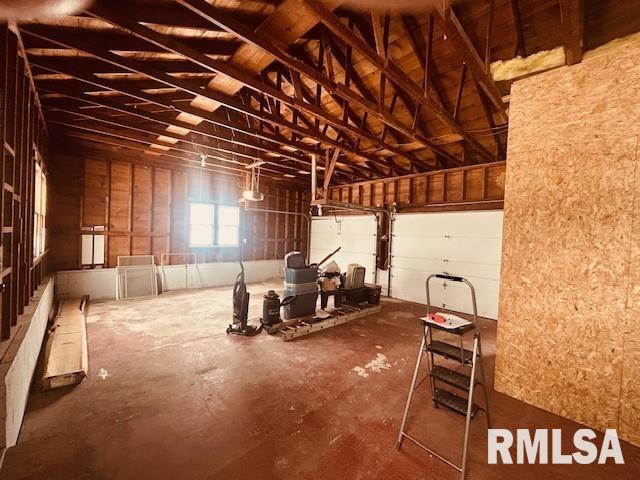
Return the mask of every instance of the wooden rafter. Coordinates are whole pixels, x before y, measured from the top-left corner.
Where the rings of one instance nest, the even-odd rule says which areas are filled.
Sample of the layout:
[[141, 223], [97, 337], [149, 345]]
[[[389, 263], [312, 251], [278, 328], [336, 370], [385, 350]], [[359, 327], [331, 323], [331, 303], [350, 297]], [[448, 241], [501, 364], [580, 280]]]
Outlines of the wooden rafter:
[[[119, 56], [99, 47], [82, 44], [73, 44], [46, 36], [41, 30], [35, 31], [30, 28], [22, 29], [27, 34], [42, 38], [66, 48], [71, 48], [83, 51], [97, 58], [125, 69], [132, 72], [143, 74], [162, 84], [174, 87], [197, 96], [201, 96], [220, 103], [233, 110], [286, 129], [294, 131], [303, 137], [310, 138], [332, 147], [337, 148], [362, 160], [384, 162], [384, 159], [378, 159], [369, 155], [364, 155], [340, 144], [325, 135], [319, 135], [308, 129], [297, 126], [293, 123], [264, 111], [256, 110], [233, 97], [214, 90], [204, 90], [190, 82], [175, 77], [150, 67], [142, 62]], [[373, 135], [366, 132], [361, 136], [376, 143], [380, 141]], [[200, 117], [212, 119], [207, 112], [197, 109]]]
[[[145, 135], [132, 129], [111, 128], [98, 123], [79, 123], [63, 118], [59, 119], [54, 116], [49, 120], [50, 124], [78, 130], [91, 134], [105, 135], [127, 141], [144, 144], [149, 151], [155, 153], [170, 153], [180, 156], [196, 164], [201, 162], [201, 153], [207, 156], [206, 163], [223, 169], [241, 172], [246, 172], [245, 163], [221, 155], [212, 148], [202, 148], [198, 151], [178, 144], [164, 144], [152, 135]], [[268, 173], [276, 174], [291, 173], [295, 172], [300, 167], [293, 167], [283, 168], [277, 164], [270, 162], [263, 166], [262, 170]]]
[[457, 93], [453, 114], [454, 118], [458, 118], [465, 82], [467, 69], [467, 65], [465, 61], [462, 64]]
[[[256, 91], [272, 97], [295, 110], [300, 110], [317, 117], [340, 130], [344, 130], [354, 135], [361, 136], [375, 143], [377, 139], [368, 132], [359, 129], [343, 122], [338, 118], [331, 115], [319, 107], [305, 102], [299, 99], [290, 97], [280, 90], [273, 88], [234, 66], [230, 64], [212, 59], [198, 51], [191, 48], [179, 41], [158, 33], [153, 30], [130, 19], [126, 15], [117, 12], [112, 8], [107, 8], [103, 1], [98, 1], [88, 13], [117, 27], [126, 29], [137, 36], [167, 50], [184, 56], [190, 60], [213, 72], [225, 75]], [[333, 145], [334, 148], [343, 148], [339, 145]], [[328, 142], [327, 138], [318, 140]], [[348, 153], [356, 154], [358, 153], [346, 151]], [[304, 135], [311, 135], [307, 131]]]
[[501, 96], [491, 76], [490, 72], [486, 70], [485, 64], [474, 45], [453, 8], [449, 7], [436, 9], [440, 16], [442, 29], [447, 36], [453, 43], [463, 60], [468, 65], [476, 80], [494, 106], [498, 120], [502, 123], [506, 123], [508, 120], [506, 109]]
[[566, 65], [573, 65], [581, 62], [583, 54], [584, 34], [584, 0], [560, 0], [561, 20], [563, 30]]
[[[280, 62], [288, 68], [295, 70], [320, 85], [328, 92], [336, 94], [348, 102], [355, 104], [364, 109], [384, 123], [415, 140], [441, 155], [449, 155], [443, 151], [427, 139], [419, 136], [415, 136], [410, 127], [403, 124], [387, 112], [379, 110], [377, 103], [369, 101], [344, 85], [335, 83], [318, 70], [297, 59], [275, 44], [266, 36], [251, 30], [222, 11], [203, 0], [175, 0], [190, 10], [202, 16], [223, 29], [238, 36], [242, 40], [262, 49], [272, 55]], [[327, 8], [315, 2], [307, 2], [308, 6], [317, 12], [323, 12], [319, 16], [325, 26], [335, 35], [333, 28], [325, 22], [327, 18], [334, 19], [361, 44], [365, 43], [356, 36]], [[354, 48], [358, 48], [347, 40], [345, 43]], [[335, 43], [331, 42], [332, 48], [335, 51]], [[367, 49], [372, 49], [365, 44]]]
[[516, 40], [515, 55], [518, 55], [524, 58], [527, 56], [527, 52], [525, 40], [524, 31], [522, 23], [519, 0], [509, 0], [510, 5], [513, 19], [514, 23], [514, 28], [516, 36]]
[[[137, 132], [142, 134], [155, 136], [153, 143], [193, 154], [196, 148], [199, 152], [205, 153], [226, 162], [242, 165], [247, 164], [259, 159], [278, 168], [282, 167], [286, 170], [297, 169], [297, 167], [276, 162], [273, 156], [261, 155], [254, 152], [246, 153], [232, 147], [233, 143], [216, 141], [213, 145], [202, 140], [197, 141], [188, 136], [183, 137], [173, 134], [155, 126], [147, 124], [129, 122], [121, 116], [109, 116], [92, 109], [73, 108], [65, 102], [63, 106], [48, 100], [46, 104], [50, 113], [61, 112], [75, 117], [92, 120], [100, 124], [119, 128], [128, 132]], [[235, 157], [245, 158], [244, 162], [238, 161]], [[306, 161], [297, 160], [296, 162], [307, 165]], [[261, 151], [269, 153], [269, 149], [258, 149]]]
[[494, 120], [490, 102], [486, 97], [484, 92], [476, 82], [476, 89], [490, 130], [491, 130], [496, 150], [496, 160], [504, 160], [506, 157], [506, 151], [501, 137], [502, 133]]

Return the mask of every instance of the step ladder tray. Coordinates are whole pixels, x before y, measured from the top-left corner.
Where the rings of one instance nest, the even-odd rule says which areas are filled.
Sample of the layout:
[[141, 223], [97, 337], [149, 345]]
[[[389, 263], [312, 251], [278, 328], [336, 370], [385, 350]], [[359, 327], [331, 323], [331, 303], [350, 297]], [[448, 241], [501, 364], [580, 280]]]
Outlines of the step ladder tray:
[[458, 334], [463, 334], [473, 329], [474, 327], [473, 323], [458, 316], [451, 314], [440, 312], [436, 312], [435, 314], [426, 316], [420, 318], [426, 326], [451, 333]]

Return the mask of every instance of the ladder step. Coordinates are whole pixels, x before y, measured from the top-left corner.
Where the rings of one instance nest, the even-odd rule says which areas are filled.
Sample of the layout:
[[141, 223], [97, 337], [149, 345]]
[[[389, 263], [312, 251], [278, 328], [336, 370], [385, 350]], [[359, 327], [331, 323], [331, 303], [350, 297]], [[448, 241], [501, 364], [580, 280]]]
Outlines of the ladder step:
[[452, 370], [441, 366], [434, 366], [430, 373], [431, 377], [438, 380], [465, 391], [468, 392], [470, 380], [470, 376]]
[[[446, 390], [440, 389], [436, 389], [432, 400], [437, 404], [446, 407], [463, 416], [466, 416], [468, 400], [464, 397], [458, 396]], [[471, 418], [473, 418], [479, 409], [479, 408], [476, 404], [472, 404], [471, 409]]]
[[461, 362], [461, 351], [460, 347], [439, 341], [434, 341], [426, 346], [427, 351], [431, 352], [462, 363], [471, 364], [473, 355], [473, 352], [466, 349], [462, 349], [462, 356], [463, 362]]

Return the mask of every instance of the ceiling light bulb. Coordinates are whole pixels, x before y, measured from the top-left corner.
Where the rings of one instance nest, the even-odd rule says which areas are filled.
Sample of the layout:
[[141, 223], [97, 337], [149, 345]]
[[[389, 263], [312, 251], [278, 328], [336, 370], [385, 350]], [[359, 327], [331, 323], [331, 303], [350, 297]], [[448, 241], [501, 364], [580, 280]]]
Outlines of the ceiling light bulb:
[[205, 167], [206, 165], [206, 155], [202, 154], [200, 156], [201, 161], [200, 164], [201, 167]]

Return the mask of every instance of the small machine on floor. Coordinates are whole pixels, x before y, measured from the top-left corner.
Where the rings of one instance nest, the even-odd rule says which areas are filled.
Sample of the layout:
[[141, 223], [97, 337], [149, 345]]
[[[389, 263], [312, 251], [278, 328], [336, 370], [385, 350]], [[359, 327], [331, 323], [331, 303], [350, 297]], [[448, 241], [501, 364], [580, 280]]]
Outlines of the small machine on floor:
[[[317, 301], [319, 293], [318, 286], [318, 267], [327, 261], [341, 249], [339, 247], [318, 263], [307, 265], [305, 258], [300, 252], [290, 252], [284, 257], [285, 269], [284, 294], [283, 299], [272, 289], [263, 296], [263, 310], [259, 326], [250, 325], [248, 321], [249, 293], [246, 288], [244, 266], [240, 261], [241, 270], [236, 279], [233, 290], [233, 323], [227, 327], [227, 333], [250, 336], [260, 333], [263, 328], [270, 334], [280, 334], [281, 338], [286, 341], [359, 318], [379, 312], [380, 286], [364, 284], [365, 268], [352, 263], [346, 276], [350, 288], [344, 288], [345, 275], [341, 275], [341, 285], [331, 293], [340, 293], [340, 302], [335, 302], [335, 309], [329, 312], [324, 311], [328, 294], [323, 291], [322, 311], [316, 312]], [[284, 322], [280, 316], [280, 310], [284, 306]], [[345, 305], [341, 300], [344, 295]]]
[[[489, 409], [489, 401], [484, 372], [475, 291], [472, 283], [462, 277], [444, 273], [431, 275], [426, 279], [427, 316], [423, 318], [423, 334], [396, 446], [399, 450], [405, 438], [461, 473], [461, 480], [465, 478], [469, 437], [470, 422], [479, 411], [484, 411], [488, 428], [491, 428]], [[425, 379], [429, 379], [433, 403], [436, 408], [445, 407], [460, 415], [465, 417], [465, 424], [461, 463], [458, 465], [425, 445], [406, 431], [407, 419], [414, 392], [422, 382], [418, 378], [423, 356], [427, 359], [428, 372]], [[444, 313], [431, 314], [429, 283], [433, 279], [463, 283], [469, 287], [471, 293], [473, 309], [473, 323], [456, 316]], [[471, 369], [467, 374], [435, 363], [436, 356], [457, 362], [462, 366]], [[433, 330], [444, 332], [457, 337], [458, 345], [451, 344], [443, 341], [433, 339]], [[484, 393], [484, 408], [474, 403], [474, 391], [477, 386], [481, 387]], [[472, 350], [465, 349], [463, 345], [463, 336], [468, 333], [473, 334]], [[450, 388], [466, 393], [466, 397], [453, 393]]]
[[267, 294], [263, 298], [263, 311], [261, 319], [261, 324], [264, 326], [270, 327], [279, 323], [282, 321], [280, 315], [280, 308], [289, 304], [295, 300], [295, 295], [285, 296], [281, 302], [279, 295], [273, 290], [269, 290]]
[[250, 294], [247, 290], [245, 279], [245, 273], [242, 261], [239, 261], [241, 270], [235, 281], [232, 294], [233, 306], [233, 322], [227, 328], [226, 333], [249, 336], [260, 333], [262, 326], [256, 327], [248, 324], [248, 311]]

